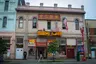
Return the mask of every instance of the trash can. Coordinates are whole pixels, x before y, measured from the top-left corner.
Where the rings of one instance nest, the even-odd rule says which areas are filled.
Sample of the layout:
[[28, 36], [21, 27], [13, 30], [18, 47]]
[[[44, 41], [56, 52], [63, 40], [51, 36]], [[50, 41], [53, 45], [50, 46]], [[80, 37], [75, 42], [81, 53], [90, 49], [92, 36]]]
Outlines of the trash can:
[[80, 52], [77, 52], [77, 61], [80, 61]]

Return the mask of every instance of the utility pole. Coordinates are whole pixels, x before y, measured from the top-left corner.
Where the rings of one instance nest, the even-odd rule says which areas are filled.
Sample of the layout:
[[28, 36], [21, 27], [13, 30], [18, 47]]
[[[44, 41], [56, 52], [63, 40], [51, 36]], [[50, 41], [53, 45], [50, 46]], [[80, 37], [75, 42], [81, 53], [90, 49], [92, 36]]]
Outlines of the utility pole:
[[90, 48], [89, 37], [89, 29], [88, 24], [85, 20], [85, 24], [86, 28], [85, 26], [86, 30], [87, 44], [88, 54], [88, 58], [90, 58]]

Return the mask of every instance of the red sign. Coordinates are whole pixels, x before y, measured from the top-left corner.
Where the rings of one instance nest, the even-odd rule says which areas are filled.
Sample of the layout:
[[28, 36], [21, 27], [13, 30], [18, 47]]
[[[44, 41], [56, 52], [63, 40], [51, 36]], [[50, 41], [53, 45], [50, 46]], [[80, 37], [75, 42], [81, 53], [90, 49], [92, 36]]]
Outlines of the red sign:
[[60, 15], [58, 14], [38, 14], [38, 19], [41, 20], [50, 20], [57, 21], [55, 20], [60, 21]]
[[46, 47], [47, 46], [47, 42], [36, 42], [36, 46], [39, 47]]

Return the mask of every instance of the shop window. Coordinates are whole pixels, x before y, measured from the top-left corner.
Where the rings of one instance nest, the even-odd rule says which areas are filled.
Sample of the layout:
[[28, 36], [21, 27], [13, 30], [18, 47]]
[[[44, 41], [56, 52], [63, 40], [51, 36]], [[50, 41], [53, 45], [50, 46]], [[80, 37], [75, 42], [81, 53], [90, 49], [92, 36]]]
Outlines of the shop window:
[[7, 26], [7, 17], [6, 16], [4, 17], [3, 18], [2, 28], [6, 28]]
[[58, 46], [60, 47], [59, 50], [59, 54], [62, 55], [66, 55], [66, 46]]
[[33, 25], [32, 26], [33, 28], [37, 28], [37, 18], [35, 16], [33, 19], [33, 24], [32, 22]]
[[5, 0], [5, 4], [4, 11], [8, 11], [9, 3], [9, 1], [7, 0]]
[[21, 17], [19, 18], [19, 22], [18, 26], [19, 28], [23, 28], [23, 17]]
[[65, 24], [66, 18], [63, 18], [62, 21], [62, 29], [66, 29], [66, 25]]
[[77, 19], [75, 19], [75, 29], [78, 30], [79, 30], [79, 20]]
[[23, 38], [17, 38], [17, 43], [23, 43]]
[[48, 21], [47, 24], [47, 29], [51, 29], [51, 21]]

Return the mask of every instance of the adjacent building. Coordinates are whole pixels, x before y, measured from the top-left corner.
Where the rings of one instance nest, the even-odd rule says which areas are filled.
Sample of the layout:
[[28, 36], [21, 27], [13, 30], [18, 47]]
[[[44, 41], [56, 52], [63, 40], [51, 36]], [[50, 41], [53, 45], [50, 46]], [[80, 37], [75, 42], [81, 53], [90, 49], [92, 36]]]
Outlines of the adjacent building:
[[95, 26], [96, 22], [96, 19], [88, 19], [84, 20], [86, 21], [86, 30], [87, 38], [88, 46], [89, 56], [92, 58], [96, 58], [96, 24]]
[[[84, 6], [81, 6], [81, 8], [72, 8], [72, 6], [70, 5], [68, 5], [68, 8], [60, 7], [59, 8], [57, 4], [54, 4], [54, 7], [51, 7], [43, 6], [43, 3], [40, 3], [40, 6], [29, 6], [29, 4], [26, 6], [18, 6], [16, 9], [17, 13], [16, 16], [16, 20], [15, 37], [16, 38], [15, 43], [16, 45], [14, 46], [16, 51], [15, 50], [16, 55], [15, 58], [20, 59], [24, 58], [23, 57], [23, 51], [27, 52], [27, 58], [31, 58], [35, 59], [36, 58], [37, 60], [41, 53], [43, 54], [43, 58], [48, 58], [47, 48], [49, 43], [50, 43], [55, 40], [58, 40], [60, 43], [60, 49], [58, 53], [63, 57], [66, 58], [75, 58], [76, 56], [76, 52], [78, 51], [82, 53], [82, 52], [86, 54], [87, 56], [87, 45], [85, 41], [86, 39], [86, 35], [84, 32], [84, 44], [82, 41], [82, 35], [80, 31], [80, 26], [86, 27], [85, 26], [85, 20], [84, 16], [85, 12], [84, 10]], [[83, 43], [84, 45], [84, 51], [83, 48]]]
[[15, 45], [15, 40], [14, 42], [15, 38], [15, 32], [16, 18], [16, 12], [15, 8], [18, 6], [25, 5], [25, 1], [23, 0], [0, 0], [0, 37], [1, 37], [6, 40], [7, 40], [8, 44], [9, 44], [8, 48], [7, 57], [11, 57], [9, 58], [14, 59], [15, 57], [15, 47], [14, 49]]

